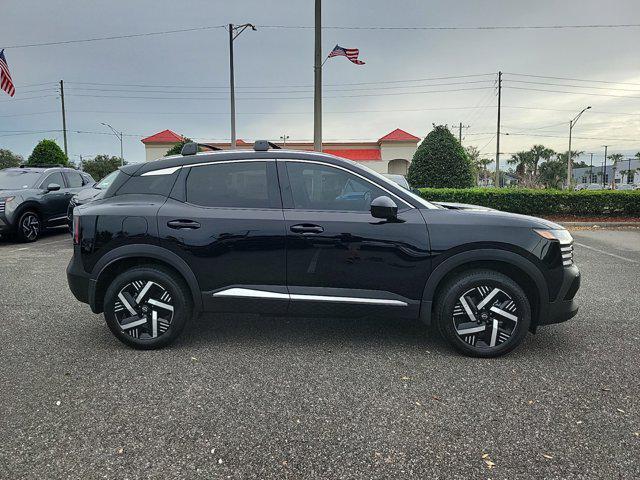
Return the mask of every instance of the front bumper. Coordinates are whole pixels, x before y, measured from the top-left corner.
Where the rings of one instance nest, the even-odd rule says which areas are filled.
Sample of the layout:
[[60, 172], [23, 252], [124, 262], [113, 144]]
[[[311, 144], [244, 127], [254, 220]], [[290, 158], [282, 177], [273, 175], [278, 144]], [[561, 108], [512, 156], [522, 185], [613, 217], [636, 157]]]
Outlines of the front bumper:
[[539, 317], [538, 325], [544, 325], [560, 323], [569, 320], [577, 314], [579, 308], [574, 298], [580, 286], [581, 278], [579, 270], [575, 265], [564, 268], [564, 278], [560, 289], [555, 301], [549, 303], [545, 313]]

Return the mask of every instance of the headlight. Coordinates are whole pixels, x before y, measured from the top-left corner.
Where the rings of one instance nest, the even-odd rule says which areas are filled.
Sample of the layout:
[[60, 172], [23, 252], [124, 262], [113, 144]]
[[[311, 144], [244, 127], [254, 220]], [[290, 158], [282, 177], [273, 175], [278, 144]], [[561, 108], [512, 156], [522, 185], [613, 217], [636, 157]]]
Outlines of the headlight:
[[570, 233], [565, 229], [534, 229], [534, 232], [540, 236], [548, 240], [557, 240], [561, 244], [569, 244], [573, 242], [573, 239]]

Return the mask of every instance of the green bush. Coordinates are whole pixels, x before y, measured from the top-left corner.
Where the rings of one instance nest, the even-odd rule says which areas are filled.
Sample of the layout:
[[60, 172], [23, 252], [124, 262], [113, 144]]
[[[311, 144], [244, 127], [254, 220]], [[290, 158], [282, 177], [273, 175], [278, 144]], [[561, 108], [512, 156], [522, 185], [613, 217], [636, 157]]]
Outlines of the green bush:
[[39, 142], [34, 149], [31, 155], [29, 156], [27, 164], [32, 165], [53, 165], [58, 164], [67, 166], [68, 162], [67, 157], [54, 140], [43, 139]]
[[574, 191], [503, 188], [440, 189], [425, 188], [420, 190], [422, 197], [431, 201], [456, 202], [480, 205], [508, 212], [532, 215], [587, 215], [592, 216], [607, 215], [635, 216], [640, 215], [640, 191]]
[[445, 125], [434, 125], [433, 129], [419, 146], [414, 155], [408, 171], [407, 178], [410, 184], [415, 187], [460, 188], [470, 187], [476, 184], [476, 173], [464, 149]]

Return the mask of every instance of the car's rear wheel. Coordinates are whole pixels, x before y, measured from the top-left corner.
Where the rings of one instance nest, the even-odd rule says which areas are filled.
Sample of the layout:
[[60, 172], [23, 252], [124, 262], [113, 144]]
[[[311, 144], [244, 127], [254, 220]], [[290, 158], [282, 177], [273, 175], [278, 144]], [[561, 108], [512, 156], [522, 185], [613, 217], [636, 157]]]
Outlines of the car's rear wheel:
[[473, 270], [461, 274], [450, 280], [439, 291], [441, 292], [436, 305], [436, 322], [441, 335], [456, 349], [467, 355], [482, 357], [495, 357], [509, 352], [518, 346], [526, 335], [531, 321], [531, 309], [529, 301], [523, 289], [509, 277], [493, 270]]
[[125, 344], [138, 349], [156, 349], [171, 344], [180, 334], [192, 314], [192, 301], [188, 290], [182, 279], [169, 270], [158, 266], [143, 266], [132, 268], [117, 276], [107, 289], [104, 301], [104, 313], [107, 324], [114, 335]]
[[41, 231], [41, 224], [39, 216], [36, 212], [30, 210], [22, 213], [19, 218], [17, 224], [16, 235], [18, 239], [23, 242], [34, 242], [39, 238]]

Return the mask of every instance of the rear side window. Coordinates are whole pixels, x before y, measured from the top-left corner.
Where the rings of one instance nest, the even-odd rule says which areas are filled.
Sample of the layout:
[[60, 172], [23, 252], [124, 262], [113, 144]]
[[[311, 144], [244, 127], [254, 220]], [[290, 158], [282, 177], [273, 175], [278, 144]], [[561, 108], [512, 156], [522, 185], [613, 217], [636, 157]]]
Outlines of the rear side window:
[[279, 208], [280, 205], [274, 162], [254, 161], [249, 162], [235, 162], [214, 164], [191, 167], [186, 182], [186, 198], [187, 202], [197, 205], [208, 207], [253, 208]]
[[[153, 194], [157, 195], [168, 196], [176, 178], [176, 174], [171, 175], [159, 175], [137, 176], [132, 176], [116, 191], [115, 195], [136, 194]], [[123, 172], [119, 175], [125, 175]]]
[[79, 173], [75, 172], [65, 172], [65, 175], [67, 179], [69, 189], [70, 188], [75, 188], [82, 187], [84, 183], [82, 177]]

